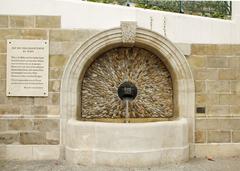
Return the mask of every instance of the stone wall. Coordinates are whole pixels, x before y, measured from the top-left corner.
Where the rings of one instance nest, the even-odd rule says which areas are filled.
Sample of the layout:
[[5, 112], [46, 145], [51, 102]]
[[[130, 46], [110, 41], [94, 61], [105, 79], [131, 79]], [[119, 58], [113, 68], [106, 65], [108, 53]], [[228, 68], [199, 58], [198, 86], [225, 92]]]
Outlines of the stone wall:
[[196, 138], [195, 136], [196, 143], [240, 143], [240, 121], [239, 117], [240, 115], [240, 45], [210, 45], [194, 44], [192, 47], [191, 54], [188, 58], [188, 60], [194, 75], [196, 90], [196, 107], [205, 107], [205, 113], [199, 112], [196, 111]]
[[[60, 17], [56, 16], [0, 16], [0, 144], [12, 144], [16, 145], [21, 144], [27, 145], [34, 144], [56, 145], [60, 143], [60, 121], [59, 101], [60, 95], [59, 93], [63, 69], [71, 53], [83, 42], [98, 31], [78, 30], [66, 30], [60, 29], [61, 23]], [[49, 97], [6, 97], [6, 92], [6, 39], [40, 39], [49, 40], [50, 44], [49, 69]]]
[[[60, 120], [59, 107], [60, 87], [63, 70], [67, 61], [72, 53], [87, 39], [98, 32], [97, 30], [76, 30], [78, 29], [68, 30], [60, 29], [61, 22], [60, 17], [54, 16], [0, 16], [0, 144], [25, 145], [38, 144], [47, 145], [55, 145], [60, 144]], [[203, 110], [196, 113], [196, 135], [195, 140], [197, 144], [222, 143], [240, 143], [240, 60], [240, 45], [211, 45], [193, 44], [191, 47], [191, 54], [186, 57], [194, 75], [196, 90], [196, 107], [205, 108], [205, 113]], [[49, 72], [49, 97], [6, 97], [5, 93], [6, 91], [6, 39], [46, 39], [50, 41]]]

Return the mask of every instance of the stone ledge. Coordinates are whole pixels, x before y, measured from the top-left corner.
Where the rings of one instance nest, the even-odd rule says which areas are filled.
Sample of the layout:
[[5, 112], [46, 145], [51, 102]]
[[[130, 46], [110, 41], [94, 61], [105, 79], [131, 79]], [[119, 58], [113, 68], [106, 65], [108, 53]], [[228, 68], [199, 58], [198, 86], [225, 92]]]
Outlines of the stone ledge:
[[0, 145], [0, 160], [55, 160], [59, 159], [60, 155], [60, 145]]

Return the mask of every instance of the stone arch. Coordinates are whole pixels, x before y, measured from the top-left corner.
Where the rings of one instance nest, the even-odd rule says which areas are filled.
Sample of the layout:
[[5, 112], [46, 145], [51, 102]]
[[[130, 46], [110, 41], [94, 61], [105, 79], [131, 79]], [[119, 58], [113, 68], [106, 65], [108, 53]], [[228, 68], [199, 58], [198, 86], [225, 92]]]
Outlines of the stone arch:
[[147, 29], [138, 27], [134, 22], [124, 22], [120, 27], [107, 30], [99, 33], [89, 39], [75, 51], [68, 61], [63, 74], [61, 86], [60, 98], [61, 126], [61, 135], [62, 145], [65, 141], [65, 125], [69, 119], [76, 119], [80, 107], [78, 102], [80, 94], [81, 81], [87, 68], [95, 59], [98, 55], [112, 48], [122, 46], [136, 46], [148, 49], [156, 54], [160, 54], [164, 58], [162, 60], [170, 71], [173, 80], [175, 101], [175, 110], [180, 118], [187, 118], [189, 124], [189, 128], [188, 132], [189, 136], [189, 143], [194, 143], [194, 117], [195, 97], [194, 80], [188, 63], [184, 56], [171, 41], [157, 33]]

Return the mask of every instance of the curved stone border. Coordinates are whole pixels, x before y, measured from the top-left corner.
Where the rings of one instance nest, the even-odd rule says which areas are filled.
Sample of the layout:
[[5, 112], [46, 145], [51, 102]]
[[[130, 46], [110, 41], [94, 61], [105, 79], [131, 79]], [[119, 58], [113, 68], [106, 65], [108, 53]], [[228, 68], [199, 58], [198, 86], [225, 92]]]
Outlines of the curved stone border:
[[[60, 101], [61, 105], [60, 109], [61, 115], [61, 144], [65, 145], [65, 128], [66, 124], [69, 119], [77, 119], [77, 114], [80, 109], [79, 94], [80, 96], [81, 81], [87, 68], [98, 55], [112, 48], [122, 46], [126, 46], [126, 42], [123, 42], [124, 33], [122, 32], [122, 28], [112, 28], [114, 29], [107, 30], [97, 34], [88, 40], [75, 51], [69, 60], [65, 68], [63, 75], [61, 84]], [[157, 33], [147, 29], [136, 27], [134, 38], [134, 45], [140, 47], [145, 48], [150, 50], [157, 55], [162, 54], [163, 58], [160, 59], [165, 63], [169, 70], [173, 79], [174, 89], [174, 109], [179, 118], [187, 118], [189, 125], [189, 142], [190, 144], [194, 142], [194, 118], [195, 96], [194, 80], [188, 63], [184, 56], [169, 40]]]

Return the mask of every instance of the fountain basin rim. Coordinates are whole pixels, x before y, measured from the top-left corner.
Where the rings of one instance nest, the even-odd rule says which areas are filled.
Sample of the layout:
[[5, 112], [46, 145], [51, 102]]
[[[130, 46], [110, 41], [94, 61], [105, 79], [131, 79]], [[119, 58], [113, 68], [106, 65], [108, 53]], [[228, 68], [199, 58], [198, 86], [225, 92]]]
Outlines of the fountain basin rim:
[[159, 122], [131, 123], [132, 124], [124, 123], [112, 123], [96, 122], [80, 121], [73, 119], [68, 120], [66, 127], [68, 137], [66, 141], [66, 160], [76, 163], [87, 165], [120, 166], [118, 167], [141, 167], [157, 165], [165, 163], [188, 161], [189, 155], [188, 131], [187, 127], [188, 123], [187, 118], [179, 118], [178, 120]]
[[177, 118], [179, 119], [162, 121], [146, 122], [135, 122], [125, 123], [113, 122], [115, 123], [111, 122], [107, 122], [91, 121], [84, 121], [73, 119], [69, 119], [68, 122], [70, 124], [77, 125], [81, 124], [90, 125], [94, 125], [99, 126], [104, 125], [108, 126], [106, 125], [113, 126], [136, 126], [145, 125], [143, 126], [150, 125], [159, 125], [159, 124], [163, 125], [167, 125], [178, 124], [182, 123], [183, 124], [187, 124], [187, 119], [185, 118]]

